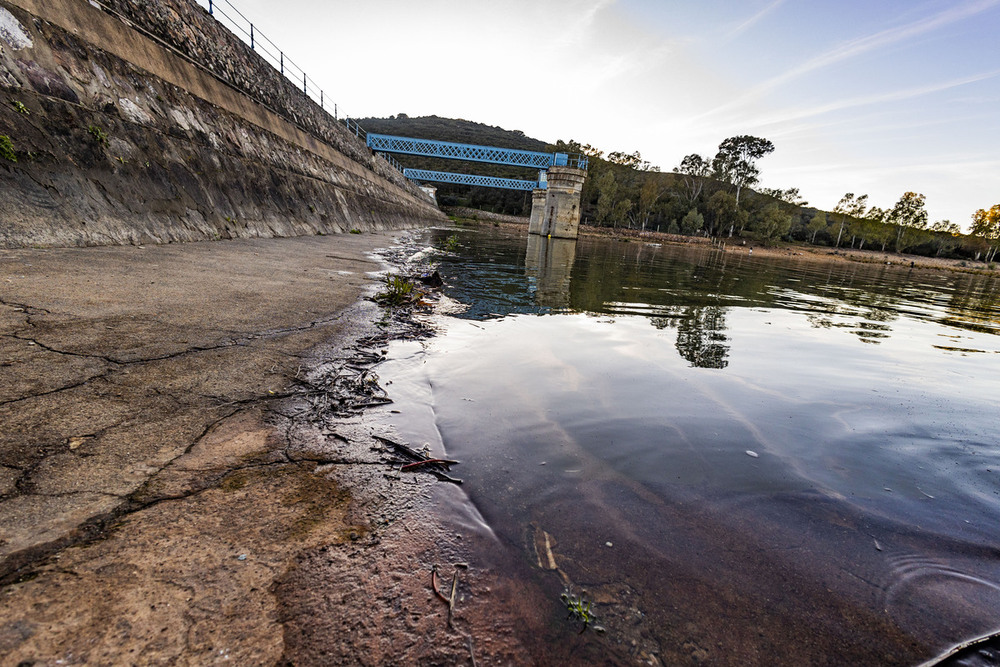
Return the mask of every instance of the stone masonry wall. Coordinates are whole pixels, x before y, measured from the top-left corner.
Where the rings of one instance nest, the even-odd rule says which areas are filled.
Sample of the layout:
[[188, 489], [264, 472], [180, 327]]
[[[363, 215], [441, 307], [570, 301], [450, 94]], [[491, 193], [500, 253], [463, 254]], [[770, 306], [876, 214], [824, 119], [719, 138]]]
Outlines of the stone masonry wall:
[[[9, 137], [11, 151], [0, 148], [0, 247], [147, 243], [258, 236], [283, 236], [412, 226], [445, 218], [426, 198], [343, 128], [322, 116], [318, 106], [292, 87], [283, 91], [281, 76], [229, 33], [209, 34], [220, 27], [190, 0], [118, 3], [128, 12], [127, 20], [80, 0], [0, 0], [0, 137]], [[257, 92], [253, 98], [212, 70], [225, 64], [243, 76], [237, 83]], [[187, 57], [203, 57], [208, 64], [193, 64]]]

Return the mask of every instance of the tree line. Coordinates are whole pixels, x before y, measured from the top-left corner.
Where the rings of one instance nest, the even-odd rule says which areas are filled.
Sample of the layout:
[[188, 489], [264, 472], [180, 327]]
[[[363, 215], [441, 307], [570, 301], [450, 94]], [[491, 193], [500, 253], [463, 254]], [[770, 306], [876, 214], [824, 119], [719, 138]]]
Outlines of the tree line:
[[[519, 132], [459, 119], [399, 115], [388, 118], [365, 118], [360, 123], [369, 131], [521, 149], [585, 154], [591, 159], [581, 201], [583, 221], [587, 224], [719, 237], [743, 237], [765, 244], [781, 240], [832, 247], [864, 248], [993, 262], [1000, 242], [1000, 204], [974, 212], [970, 234], [962, 234], [959, 225], [946, 220], [929, 223], [923, 194], [906, 191], [894, 205], [885, 209], [871, 204], [867, 195], [848, 192], [830, 212], [809, 206], [795, 186], [785, 189], [757, 188], [760, 177], [759, 161], [776, 150], [771, 140], [744, 134], [722, 140], [714, 156], [686, 155], [672, 171], [663, 172], [636, 152], [614, 151], [606, 154], [593, 146], [572, 141], [548, 144]], [[436, 183], [441, 205], [464, 206], [523, 216], [530, 214], [531, 198], [527, 192]], [[443, 171], [464, 171], [453, 162], [410, 156], [396, 156], [405, 166]], [[510, 178], [534, 179], [537, 171], [477, 163], [474, 172]]]
[[582, 197], [583, 222], [595, 225], [661, 231], [677, 234], [722, 237], [746, 237], [766, 245], [780, 240], [835, 247], [865, 248], [902, 253], [993, 261], [1000, 243], [1000, 204], [974, 212], [970, 234], [962, 234], [958, 224], [945, 220], [929, 223], [924, 194], [906, 191], [894, 205], [885, 209], [869, 204], [869, 195], [846, 193], [831, 212], [812, 207], [801, 198], [799, 188], [753, 190], [760, 180], [759, 160], [776, 150], [772, 142], [764, 138], [742, 135], [724, 139], [713, 158], [691, 153], [667, 174], [641, 157], [640, 153], [611, 152], [607, 154], [589, 145], [559, 141], [548, 149], [588, 154], [591, 162]]

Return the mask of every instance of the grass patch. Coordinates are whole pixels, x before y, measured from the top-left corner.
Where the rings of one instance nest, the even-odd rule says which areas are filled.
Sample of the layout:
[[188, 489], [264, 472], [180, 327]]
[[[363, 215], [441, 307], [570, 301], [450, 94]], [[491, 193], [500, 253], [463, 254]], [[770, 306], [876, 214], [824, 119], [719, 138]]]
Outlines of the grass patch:
[[92, 125], [88, 128], [88, 132], [97, 144], [107, 146], [109, 137], [107, 133], [100, 127], [96, 125]]
[[401, 276], [386, 276], [384, 283], [384, 289], [375, 295], [374, 300], [381, 305], [391, 307], [397, 307], [412, 304], [420, 298], [422, 294], [416, 287], [415, 283], [409, 279]]
[[11, 138], [6, 135], [0, 135], [0, 156], [12, 162], [17, 162], [17, 158]]

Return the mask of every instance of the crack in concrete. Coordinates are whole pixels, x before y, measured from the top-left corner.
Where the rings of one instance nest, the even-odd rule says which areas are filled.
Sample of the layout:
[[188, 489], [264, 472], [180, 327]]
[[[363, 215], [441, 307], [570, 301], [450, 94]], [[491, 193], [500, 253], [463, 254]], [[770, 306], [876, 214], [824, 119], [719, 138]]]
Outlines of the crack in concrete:
[[107, 369], [81, 381], [50, 390], [14, 399], [0, 401], [0, 407], [2, 407], [29, 400], [63, 392], [78, 388], [98, 379], [101, 379], [111, 374], [113, 369]]
[[65, 350], [61, 350], [50, 346], [34, 338], [17, 333], [7, 334], [8, 338], [9, 337], [26, 342], [45, 350], [59, 355], [101, 360], [111, 364], [119, 365], [119, 362], [104, 356], [91, 354], [81, 353]]
[[[92, 491], [96, 495], [103, 495], [123, 499], [121, 503], [116, 507], [103, 514], [97, 515], [83, 522], [70, 534], [56, 540], [9, 554], [0, 561], [0, 588], [21, 580], [32, 571], [40, 567], [55, 554], [67, 548], [90, 542], [103, 536], [110, 526], [128, 516], [153, 506], [166, 498], [144, 503], [135, 500], [136, 496], [157, 476], [174, 462], [189, 452], [220, 423], [238, 412], [234, 410], [210, 423], [185, 449], [183, 453], [179, 454], [162, 466], [138, 488], [126, 496]], [[207, 485], [179, 495], [176, 499], [180, 499], [200, 493], [212, 487], [212, 485]], [[42, 494], [29, 491], [24, 495], [57, 497], [61, 494]], [[29, 470], [22, 474], [22, 479], [31, 474]], [[41, 460], [31, 467], [33, 468], [40, 464]]]
[[125, 499], [129, 496], [104, 491], [91, 490], [87, 491], [75, 491], [53, 492], [32, 492], [23, 495], [29, 495], [34, 497], [61, 498], [85, 495], [105, 496], [120, 499]]
[[4, 299], [0, 296], [0, 305], [18, 309], [18, 308], [28, 316], [32, 315], [32, 311], [38, 311], [45, 314], [52, 314], [52, 312], [44, 308], [32, 306], [23, 303], [10, 301]]
[[[30, 343], [55, 354], [100, 360], [116, 366], [131, 366], [167, 360], [198, 353], [238, 347], [247, 347], [250, 343], [261, 340], [268, 340], [292, 333], [298, 333], [334, 323], [341, 319], [341, 314], [312, 321], [304, 325], [260, 332], [246, 333], [222, 329], [216, 332], [236, 336], [225, 342], [212, 345], [197, 345], [175, 352], [163, 355], [136, 359], [124, 359], [109, 355], [90, 354], [61, 349], [48, 345], [36, 338], [17, 332], [1, 335]], [[275, 350], [280, 354], [301, 359], [308, 358], [302, 355]], [[0, 304], [29, 309], [33, 307], [18, 304], [11, 304], [0, 300]], [[29, 313], [26, 317], [26, 323], [33, 328], [38, 328], [38, 324], [31, 322]], [[51, 311], [37, 309], [47, 313]]]

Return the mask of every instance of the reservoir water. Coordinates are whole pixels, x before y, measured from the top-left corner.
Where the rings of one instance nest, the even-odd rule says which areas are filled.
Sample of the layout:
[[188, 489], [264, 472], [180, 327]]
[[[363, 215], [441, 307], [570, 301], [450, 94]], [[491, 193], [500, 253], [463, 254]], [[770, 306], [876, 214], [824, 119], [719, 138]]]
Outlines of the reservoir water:
[[[548, 646], [554, 661], [570, 663], [729, 664], [920, 664], [958, 643], [1000, 629], [1000, 282], [995, 277], [892, 266], [764, 257], [693, 247], [587, 238], [559, 242], [485, 227], [427, 231], [415, 247], [445, 247], [445, 237], [456, 235], [458, 247], [435, 255], [453, 308], [436, 320], [438, 335], [426, 341], [397, 343], [380, 373], [396, 403], [383, 417], [410, 443], [427, 443], [461, 462], [462, 491], [480, 514], [513, 576], [542, 593], [550, 623], [536, 640]], [[595, 619], [587, 629], [568, 619], [561, 592], [591, 601]]]

